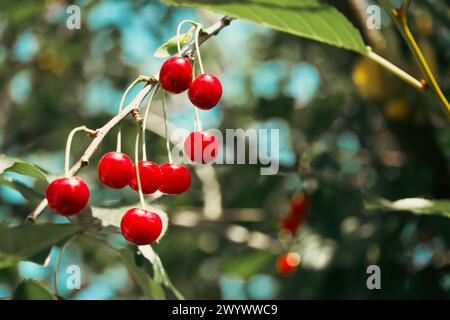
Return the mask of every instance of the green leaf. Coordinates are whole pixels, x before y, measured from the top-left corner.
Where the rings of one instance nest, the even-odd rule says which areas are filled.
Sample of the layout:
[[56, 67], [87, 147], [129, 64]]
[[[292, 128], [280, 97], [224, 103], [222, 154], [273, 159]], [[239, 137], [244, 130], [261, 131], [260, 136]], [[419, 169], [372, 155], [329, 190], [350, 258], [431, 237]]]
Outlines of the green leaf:
[[20, 159], [4, 155], [0, 155], [0, 174], [2, 174], [6, 171], [16, 172], [16, 173], [28, 176], [47, 181], [47, 177], [45, 173], [40, 169], [36, 166], [30, 163]]
[[166, 299], [164, 291], [160, 285], [150, 277], [148, 273], [141, 267], [137, 265], [136, 260], [135, 254], [126, 248], [119, 250], [121, 257], [136, 283], [148, 299], [159, 300], [164, 300]]
[[18, 300], [56, 300], [56, 298], [51, 292], [48, 288], [41, 283], [32, 279], [26, 279], [19, 284], [14, 293], [13, 299]]
[[20, 182], [16, 181], [14, 181], [9, 177], [1, 176], [0, 174], [0, 184], [13, 189], [21, 193], [23, 197], [29, 201], [41, 200], [44, 196], [44, 194], [31, 188]]
[[161, 260], [159, 257], [150, 245], [145, 246], [139, 246], [139, 250], [146, 259], [153, 265], [154, 271], [154, 280], [159, 284], [163, 284], [169, 289], [170, 289], [178, 300], [184, 300], [184, 297], [173, 284], [170, 279], [162, 264]]
[[223, 0], [219, 1], [199, 0], [162, 0], [168, 4], [203, 8], [232, 17], [249, 21], [267, 27], [299, 36], [357, 52], [363, 54], [367, 54], [367, 49], [365, 44], [359, 31], [348, 21], [346, 17], [333, 7], [313, 0], [253, 0], [249, 1], [235, 0]]
[[[155, 57], [159, 58], [163, 58], [168, 57], [174, 55], [178, 52], [177, 43], [177, 36], [173, 37], [163, 44], [155, 51], [154, 56]], [[180, 34], [178, 38], [180, 42], [180, 46], [181, 48], [190, 41], [192, 40], [192, 28], [190, 31], [184, 34]]]
[[450, 219], [450, 200], [431, 200], [423, 198], [407, 198], [398, 200], [393, 202], [382, 198], [372, 198], [365, 203], [366, 208], [370, 210], [379, 209], [408, 212], [419, 215], [437, 215], [446, 217]]
[[83, 228], [79, 225], [67, 224], [33, 224], [27, 223], [16, 227], [10, 227], [4, 224], [0, 224], [0, 268], [11, 266], [20, 261], [27, 259], [39, 263], [43, 263], [43, 258], [47, 255], [42, 255], [42, 251], [49, 251], [51, 247], [79, 231]]
[[252, 276], [256, 273], [260, 272], [263, 267], [274, 258], [272, 253], [262, 251], [258, 251], [241, 256], [235, 257], [231, 257], [222, 261], [221, 266], [221, 271], [226, 274], [235, 276], [246, 277]]

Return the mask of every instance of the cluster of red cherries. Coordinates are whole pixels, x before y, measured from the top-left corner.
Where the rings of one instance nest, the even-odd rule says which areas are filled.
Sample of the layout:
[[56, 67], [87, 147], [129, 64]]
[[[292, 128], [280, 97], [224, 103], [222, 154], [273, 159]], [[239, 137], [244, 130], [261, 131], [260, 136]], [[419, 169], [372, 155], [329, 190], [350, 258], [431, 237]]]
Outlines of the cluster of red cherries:
[[[311, 199], [309, 193], [302, 192], [291, 198], [288, 214], [281, 221], [280, 229], [282, 233], [294, 236], [303, 225], [309, 213], [311, 204]], [[295, 271], [300, 264], [301, 261], [300, 256], [297, 252], [288, 252], [279, 256], [276, 264], [278, 272], [283, 275], [290, 275]]]
[[[188, 90], [188, 97], [195, 107], [204, 110], [208, 110], [214, 107], [220, 100], [222, 93], [222, 87], [220, 82], [215, 76], [208, 74], [202, 74], [192, 81], [192, 65], [188, 59], [181, 57], [172, 57], [162, 65], [159, 76], [161, 87], [168, 92], [176, 94]], [[191, 182], [191, 175], [188, 169], [182, 165], [167, 163], [160, 166], [150, 161], [139, 161], [138, 166], [140, 186], [143, 194], [150, 194], [159, 191], [166, 194], [182, 194], [190, 188]], [[64, 177], [55, 180], [47, 187], [46, 196], [49, 207], [57, 213], [65, 216], [69, 216], [77, 214], [87, 207], [90, 194], [89, 188], [85, 181], [78, 177]], [[158, 214], [145, 209], [133, 208], [126, 212], [121, 221], [121, 230], [124, 237], [129, 241], [137, 245], [145, 245], [153, 243], [160, 237], [163, 227], [163, 222]], [[137, 170], [129, 156], [123, 152], [107, 152], [101, 159], [98, 166], [98, 177], [105, 186], [114, 189], [120, 189], [128, 186], [138, 192]], [[219, 146], [216, 137], [208, 131], [195, 131], [188, 135], [184, 144], [185, 154], [194, 162], [203, 164], [212, 162], [217, 155]]]

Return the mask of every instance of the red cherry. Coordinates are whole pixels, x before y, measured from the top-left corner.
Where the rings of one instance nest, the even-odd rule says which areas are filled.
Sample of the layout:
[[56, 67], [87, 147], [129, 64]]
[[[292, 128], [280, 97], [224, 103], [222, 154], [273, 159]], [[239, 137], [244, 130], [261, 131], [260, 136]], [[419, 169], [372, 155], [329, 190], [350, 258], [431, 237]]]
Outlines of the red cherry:
[[137, 245], [147, 245], [152, 243], [157, 240], [160, 235], [162, 231], [162, 221], [159, 215], [153, 212], [146, 210], [136, 208], [132, 208], [125, 213], [121, 220], [121, 230], [122, 234], [128, 241], [133, 243]]
[[207, 131], [198, 131], [194, 132], [191, 132], [184, 142], [184, 150], [185, 152], [191, 160], [197, 163], [203, 163], [203, 164], [212, 162], [216, 158], [218, 151], [219, 146], [216, 137], [211, 133]]
[[191, 175], [188, 169], [182, 165], [172, 164], [164, 164], [160, 166], [161, 174], [161, 184], [159, 190], [164, 193], [169, 194], [179, 194], [183, 193], [188, 190], [191, 184]]
[[204, 110], [208, 110], [214, 107], [219, 101], [221, 97], [222, 93], [222, 87], [219, 79], [212, 75], [208, 74], [202, 74], [196, 78], [189, 87], [188, 94], [190, 101], [197, 107]]
[[98, 166], [98, 175], [103, 184], [111, 188], [115, 189], [119, 189], [124, 187], [130, 183], [132, 176], [133, 164], [131, 160], [126, 154], [118, 152], [107, 152], [101, 159]]
[[280, 255], [277, 260], [277, 269], [280, 274], [284, 275], [288, 275], [292, 273], [299, 265], [301, 261], [301, 258], [299, 254], [295, 252], [290, 252], [292, 253], [288, 253]]
[[[139, 161], [139, 169], [140, 179], [142, 190], [144, 194], [148, 194], [156, 192], [160, 186], [161, 182], [161, 176], [160, 167], [156, 164], [150, 161]], [[129, 185], [133, 190], [138, 191], [138, 185], [137, 181], [136, 168], [133, 164], [132, 174], [132, 178]]]
[[310, 206], [310, 196], [306, 193], [301, 193], [294, 196], [290, 202], [289, 211], [288, 215], [281, 220], [281, 227], [283, 231], [286, 231], [294, 235], [298, 229], [303, 225], [309, 212]]
[[295, 234], [298, 229], [303, 225], [305, 220], [299, 216], [290, 214], [281, 221], [281, 226], [282, 230], [286, 231], [292, 234]]
[[304, 193], [301, 193], [293, 197], [290, 203], [290, 210], [291, 214], [305, 218], [309, 211], [310, 207], [310, 199], [308, 194]]
[[49, 207], [57, 213], [66, 216], [74, 215], [82, 211], [88, 204], [90, 192], [88, 186], [84, 180], [78, 177], [64, 177], [55, 180], [47, 186], [46, 197]]
[[191, 84], [192, 80], [192, 68], [191, 64], [188, 59], [181, 57], [173, 57], [164, 62], [160, 70], [159, 78], [161, 86], [167, 91], [174, 93], [180, 93], [188, 89]]

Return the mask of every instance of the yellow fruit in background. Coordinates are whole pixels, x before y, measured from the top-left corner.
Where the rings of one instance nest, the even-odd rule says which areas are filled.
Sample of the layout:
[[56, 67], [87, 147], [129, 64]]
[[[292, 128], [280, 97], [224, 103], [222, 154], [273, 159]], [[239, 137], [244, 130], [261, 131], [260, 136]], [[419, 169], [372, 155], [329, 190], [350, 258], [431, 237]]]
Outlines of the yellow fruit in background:
[[352, 73], [352, 77], [353, 81], [357, 87], [359, 94], [364, 98], [379, 98], [383, 96], [384, 90], [383, 81], [381, 73], [380, 66], [374, 62], [367, 58], [360, 58], [355, 64]]
[[432, 17], [429, 12], [421, 10], [417, 10], [414, 15], [415, 20], [417, 27], [417, 28], [421, 35], [427, 36], [431, 35], [433, 31], [433, 22]]
[[403, 98], [397, 98], [392, 100], [386, 105], [385, 110], [385, 114], [388, 119], [395, 121], [399, 121], [403, 120], [407, 118], [410, 112], [409, 107], [406, 100]]

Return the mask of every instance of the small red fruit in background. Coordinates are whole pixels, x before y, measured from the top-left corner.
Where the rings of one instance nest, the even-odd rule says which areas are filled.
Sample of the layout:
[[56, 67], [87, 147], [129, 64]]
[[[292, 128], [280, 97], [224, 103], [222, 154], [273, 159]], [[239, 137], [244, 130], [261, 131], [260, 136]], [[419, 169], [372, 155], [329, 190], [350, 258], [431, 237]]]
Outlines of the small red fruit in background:
[[218, 78], [212, 75], [208, 74], [202, 74], [196, 78], [189, 87], [188, 94], [190, 101], [197, 107], [203, 110], [208, 110], [214, 107], [219, 101], [221, 97], [222, 93], [222, 86]]
[[132, 208], [125, 213], [121, 220], [121, 231], [126, 240], [133, 243], [137, 245], [147, 245], [152, 243], [157, 240], [160, 235], [162, 231], [162, 221], [159, 215], [153, 212], [144, 209]]
[[[160, 167], [156, 164], [150, 161], [139, 161], [139, 172], [142, 191], [145, 194], [150, 194], [155, 192], [159, 189], [161, 182], [161, 174]], [[138, 184], [137, 179], [136, 168], [133, 164], [132, 171], [132, 178], [129, 185], [133, 190], [138, 191]]]
[[282, 230], [287, 231], [291, 234], [295, 234], [298, 229], [303, 225], [305, 221], [298, 216], [293, 215], [290, 214], [281, 221], [281, 226]]
[[98, 166], [98, 176], [102, 183], [107, 186], [114, 189], [119, 189], [124, 187], [128, 185], [132, 178], [133, 168], [133, 164], [130, 158], [126, 154], [119, 152], [107, 152], [101, 159]]
[[292, 199], [290, 203], [290, 210], [291, 214], [299, 216], [306, 217], [309, 211], [310, 207], [310, 197], [308, 194], [304, 193], [300, 193], [300, 194], [295, 195]]
[[74, 215], [82, 211], [88, 204], [90, 193], [89, 189], [85, 181], [78, 177], [64, 177], [55, 180], [47, 186], [46, 197], [49, 207], [54, 211], [59, 214], [66, 216]]
[[211, 133], [207, 131], [194, 131], [196, 132], [191, 132], [184, 142], [184, 150], [188, 157], [193, 161], [197, 163], [201, 163], [205, 164], [214, 161], [217, 155], [219, 146], [216, 137]]
[[292, 253], [288, 253], [280, 255], [277, 260], [277, 269], [280, 274], [285, 275], [290, 275], [299, 265], [301, 261], [301, 258], [299, 254], [295, 252], [290, 252]]
[[294, 196], [291, 201], [289, 207], [289, 213], [281, 221], [281, 229], [288, 232], [292, 235], [296, 233], [299, 228], [303, 225], [309, 212], [310, 206], [310, 195], [302, 192], [302, 193]]
[[169, 194], [179, 194], [183, 193], [189, 189], [191, 184], [191, 175], [188, 169], [182, 165], [172, 164], [164, 164], [160, 166], [161, 174], [161, 184], [159, 190], [164, 193]]
[[169, 92], [174, 93], [180, 93], [186, 90], [190, 87], [192, 80], [192, 66], [188, 59], [181, 57], [173, 57], [164, 62], [160, 70], [159, 78], [162, 88]]

